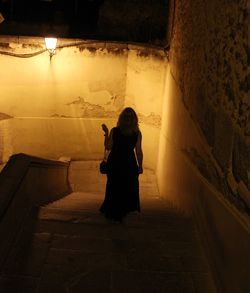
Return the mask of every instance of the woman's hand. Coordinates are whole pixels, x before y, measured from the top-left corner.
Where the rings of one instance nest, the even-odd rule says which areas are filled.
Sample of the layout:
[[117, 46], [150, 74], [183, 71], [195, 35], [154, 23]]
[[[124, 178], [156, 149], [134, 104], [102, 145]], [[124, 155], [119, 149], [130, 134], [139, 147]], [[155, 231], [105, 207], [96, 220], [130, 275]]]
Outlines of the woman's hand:
[[105, 135], [108, 135], [109, 131], [108, 126], [107, 128], [106, 124], [102, 124], [102, 130], [104, 131]]
[[141, 174], [143, 173], [143, 168], [144, 167], [140, 166], [138, 168], [138, 173]]

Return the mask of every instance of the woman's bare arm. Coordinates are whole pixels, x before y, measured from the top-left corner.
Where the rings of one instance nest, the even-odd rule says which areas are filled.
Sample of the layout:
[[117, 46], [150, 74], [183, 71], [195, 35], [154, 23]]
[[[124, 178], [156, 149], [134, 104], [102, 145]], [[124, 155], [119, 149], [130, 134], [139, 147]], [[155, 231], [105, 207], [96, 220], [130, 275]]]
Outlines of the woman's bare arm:
[[110, 150], [111, 150], [113, 143], [113, 137], [112, 139], [113, 134], [113, 130], [112, 128], [109, 134], [109, 131], [106, 125], [104, 124], [103, 123], [102, 128], [104, 132], [104, 138], [105, 136], [104, 143], [105, 149]]
[[138, 163], [139, 167], [139, 172], [140, 174], [143, 173], [143, 166], [142, 168], [143, 161], [143, 157], [142, 144], [141, 146], [142, 140], [142, 136], [141, 132], [139, 132], [137, 141], [135, 149]]

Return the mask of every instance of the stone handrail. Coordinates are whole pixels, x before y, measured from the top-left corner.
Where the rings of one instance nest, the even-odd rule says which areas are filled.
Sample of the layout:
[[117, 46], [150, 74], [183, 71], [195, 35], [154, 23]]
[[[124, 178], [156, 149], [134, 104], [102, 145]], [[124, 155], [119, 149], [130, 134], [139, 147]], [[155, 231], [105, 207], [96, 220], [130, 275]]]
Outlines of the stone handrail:
[[[61, 196], [67, 195], [71, 191], [67, 176], [68, 172], [69, 163], [58, 161], [49, 160], [27, 155], [22, 153], [11, 156], [9, 160], [0, 174], [0, 219], [3, 217], [15, 194], [25, 182], [26, 187], [25, 192], [32, 196], [31, 193], [34, 194], [30, 201], [39, 205], [39, 199], [41, 204], [47, 201], [52, 201], [57, 199]], [[31, 175], [32, 171], [41, 169], [46, 169], [47, 171], [41, 173], [39, 178], [28, 178], [33, 179], [32, 182], [26, 182], [27, 177], [35, 177]], [[57, 174], [53, 178], [49, 178], [48, 173]], [[49, 194], [43, 194], [43, 198], [39, 194], [43, 191]], [[60, 168], [63, 172], [59, 172]]]
[[11, 157], [0, 174], [0, 233], [1, 237], [0, 242], [0, 269], [3, 264], [9, 251], [11, 246], [15, 240], [17, 235], [30, 212], [33, 210], [38, 210], [41, 205], [54, 201], [70, 193], [71, 191], [70, 185], [68, 179], [68, 173], [69, 163], [58, 161], [49, 160], [23, 154], [16, 154]]

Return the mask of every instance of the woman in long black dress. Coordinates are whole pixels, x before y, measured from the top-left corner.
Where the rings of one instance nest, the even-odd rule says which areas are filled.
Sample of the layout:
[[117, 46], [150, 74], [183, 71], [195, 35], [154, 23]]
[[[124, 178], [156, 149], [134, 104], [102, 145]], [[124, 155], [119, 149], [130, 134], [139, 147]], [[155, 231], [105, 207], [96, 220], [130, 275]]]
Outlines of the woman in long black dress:
[[105, 198], [100, 210], [107, 218], [120, 221], [128, 213], [134, 211], [140, 211], [139, 186], [138, 176], [143, 172], [142, 164], [143, 160], [143, 154], [141, 146], [142, 136], [138, 124], [138, 118], [134, 110], [128, 107], [123, 110], [120, 115], [116, 126], [110, 132], [105, 124], [101, 125], [105, 136], [105, 148], [110, 150], [107, 163], [108, 167], [106, 190]]

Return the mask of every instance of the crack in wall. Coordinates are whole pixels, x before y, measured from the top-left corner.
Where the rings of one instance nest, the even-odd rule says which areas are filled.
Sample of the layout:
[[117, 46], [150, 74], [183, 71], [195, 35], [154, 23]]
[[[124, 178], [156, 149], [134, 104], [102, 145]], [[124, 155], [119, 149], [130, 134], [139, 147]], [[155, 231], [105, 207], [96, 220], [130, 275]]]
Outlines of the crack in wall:
[[11, 116], [5, 113], [0, 112], [0, 120], [4, 120], [13, 118], [13, 116]]

